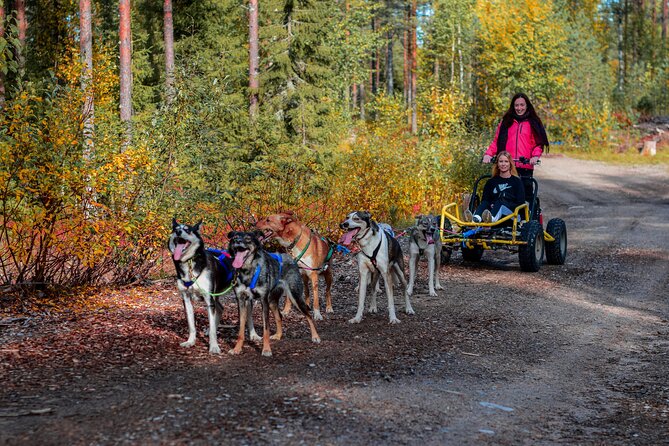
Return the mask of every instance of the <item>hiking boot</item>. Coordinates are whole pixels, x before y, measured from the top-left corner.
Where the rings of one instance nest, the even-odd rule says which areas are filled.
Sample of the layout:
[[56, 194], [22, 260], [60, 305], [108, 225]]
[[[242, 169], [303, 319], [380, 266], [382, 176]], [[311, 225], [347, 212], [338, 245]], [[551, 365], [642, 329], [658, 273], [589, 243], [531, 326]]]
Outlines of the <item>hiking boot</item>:
[[465, 222], [472, 222], [472, 214], [470, 210], [468, 209], [466, 209], [463, 215], [463, 218]]
[[487, 223], [491, 223], [492, 221], [492, 216], [491, 212], [487, 209], [485, 210], [484, 210], [482, 214], [482, 218], [483, 222]]

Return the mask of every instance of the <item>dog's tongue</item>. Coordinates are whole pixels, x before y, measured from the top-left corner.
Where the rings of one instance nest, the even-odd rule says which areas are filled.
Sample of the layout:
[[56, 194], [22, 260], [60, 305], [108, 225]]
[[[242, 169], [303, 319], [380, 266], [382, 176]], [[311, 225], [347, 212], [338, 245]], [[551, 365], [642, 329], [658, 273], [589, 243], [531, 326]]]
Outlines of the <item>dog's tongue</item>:
[[173, 257], [175, 261], [179, 261], [181, 258], [185, 249], [186, 249], [189, 244], [190, 243], [184, 243], [182, 244], [177, 244], [175, 247], [174, 254], [173, 252]]
[[427, 243], [430, 244], [434, 244], [434, 240], [432, 236], [431, 235], [427, 235]]
[[244, 262], [246, 255], [249, 251], [237, 251], [235, 255], [232, 265], [235, 268], [241, 268]]
[[352, 230], [345, 233], [340, 239], [340, 243], [346, 246], [351, 244], [354, 236], [356, 235], [359, 230], [359, 228], [357, 228]]

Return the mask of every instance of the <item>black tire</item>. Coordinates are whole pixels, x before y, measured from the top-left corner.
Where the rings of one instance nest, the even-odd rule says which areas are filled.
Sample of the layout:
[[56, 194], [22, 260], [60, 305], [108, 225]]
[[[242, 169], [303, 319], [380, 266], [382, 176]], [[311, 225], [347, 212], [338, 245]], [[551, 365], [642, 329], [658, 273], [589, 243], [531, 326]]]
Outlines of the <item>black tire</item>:
[[482, 247], [477, 246], [473, 248], [462, 247], [462, 254], [463, 260], [473, 262], [478, 262], [480, 261], [484, 251]]
[[567, 236], [566, 223], [561, 219], [556, 218], [549, 220], [545, 231], [556, 240], [555, 241], [546, 243], [546, 260], [548, 264], [561, 265], [565, 263], [567, 252]]
[[522, 240], [528, 243], [520, 246], [518, 251], [520, 267], [522, 271], [529, 272], [535, 272], [539, 271], [543, 260], [544, 252], [544, 246], [543, 229], [540, 223], [536, 221], [531, 221], [526, 223], [522, 226], [521, 233]]

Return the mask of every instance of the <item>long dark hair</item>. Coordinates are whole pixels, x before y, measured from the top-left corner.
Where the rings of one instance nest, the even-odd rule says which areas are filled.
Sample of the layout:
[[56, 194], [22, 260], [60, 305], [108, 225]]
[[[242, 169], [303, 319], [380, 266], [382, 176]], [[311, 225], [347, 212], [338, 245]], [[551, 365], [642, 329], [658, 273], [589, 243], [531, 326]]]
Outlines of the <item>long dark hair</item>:
[[[537, 114], [534, 107], [526, 94], [522, 93], [516, 93], [512, 98], [508, 109], [502, 119], [500, 131], [500, 136], [504, 135], [501, 142], [504, 144], [500, 147], [498, 138], [498, 153], [506, 149], [506, 144], [508, 128], [512, 125], [514, 120], [520, 118], [529, 121], [534, 132], [537, 142], [548, 151], [549, 143], [543, 123]], [[516, 115], [514, 106], [515, 102], [518, 98], [522, 98], [525, 100], [527, 107], [526, 113], [521, 117]]]

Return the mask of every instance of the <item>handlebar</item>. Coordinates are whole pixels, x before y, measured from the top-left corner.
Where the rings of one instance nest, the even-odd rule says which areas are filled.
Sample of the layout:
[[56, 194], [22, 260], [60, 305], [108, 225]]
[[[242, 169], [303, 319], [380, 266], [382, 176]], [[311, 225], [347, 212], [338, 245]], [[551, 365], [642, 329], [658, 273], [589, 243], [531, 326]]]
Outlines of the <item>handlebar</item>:
[[[518, 163], [519, 162], [523, 164], [530, 164], [530, 158], [522, 157], [517, 158], [519, 159], [513, 159], [514, 163]], [[493, 156], [495, 157], [492, 157], [490, 163], [492, 164], [496, 163], [497, 160], [497, 156]], [[536, 165], [537, 165], [541, 164], [541, 160], [539, 158], [536, 163]], [[480, 163], [483, 164], [483, 158], [481, 158]]]

